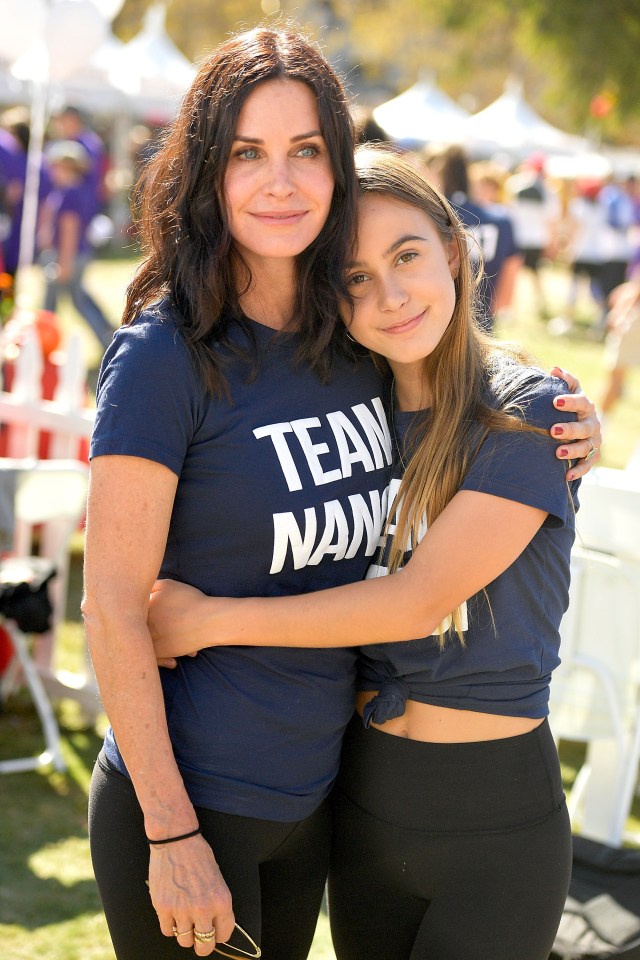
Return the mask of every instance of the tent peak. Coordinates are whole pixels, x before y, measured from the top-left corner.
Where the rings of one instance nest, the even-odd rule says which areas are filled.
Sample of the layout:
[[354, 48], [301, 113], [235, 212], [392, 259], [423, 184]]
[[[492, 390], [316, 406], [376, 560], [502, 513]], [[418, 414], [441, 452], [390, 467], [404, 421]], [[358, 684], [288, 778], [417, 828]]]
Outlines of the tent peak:
[[524, 86], [522, 78], [514, 74], [507, 75], [504, 85], [503, 92], [505, 96], [508, 96], [514, 99], [524, 99]]
[[166, 21], [166, 5], [162, 3], [156, 3], [145, 9], [143, 24], [143, 32], [159, 36], [165, 33]]

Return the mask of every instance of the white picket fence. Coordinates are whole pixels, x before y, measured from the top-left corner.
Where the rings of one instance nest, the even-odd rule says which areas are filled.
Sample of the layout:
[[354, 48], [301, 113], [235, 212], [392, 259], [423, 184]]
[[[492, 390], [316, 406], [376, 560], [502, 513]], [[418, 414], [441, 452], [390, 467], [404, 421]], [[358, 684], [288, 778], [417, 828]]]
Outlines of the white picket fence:
[[[41, 431], [49, 434], [47, 462], [59, 467], [77, 461], [78, 468], [82, 468], [81, 453], [88, 442], [94, 422], [94, 411], [87, 403], [87, 372], [83, 354], [84, 345], [79, 331], [72, 331], [68, 336], [60, 363], [56, 365], [57, 381], [52, 399], [43, 399], [43, 376], [45, 365], [35, 327], [25, 331], [18, 354], [12, 359], [13, 373], [10, 390], [0, 390], [0, 425], [2, 432], [4, 457], [27, 464], [31, 461], [37, 471]], [[50, 697], [71, 697], [78, 701], [88, 717], [95, 717], [99, 709], [97, 690], [93, 674], [87, 656], [83, 673], [72, 674], [55, 670], [56, 628], [64, 617], [68, 587], [68, 528], [65, 532], [65, 543], [60, 543], [61, 526], [54, 518], [51, 522], [39, 525], [40, 554], [55, 559], [58, 573], [52, 585], [53, 628], [50, 634], [38, 636], [32, 651], [38, 671]], [[13, 553], [24, 556], [30, 553], [33, 541], [33, 525], [20, 521], [16, 525]]]
[[58, 379], [53, 398], [49, 400], [42, 399], [42, 387], [44, 361], [35, 328], [29, 328], [15, 360], [11, 392], [0, 391], [0, 424], [7, 425], [6, 455], [12, 457], [37, 457], [40, 432], [44, 430], [52, 433], [49, 451], [49, 459], [77, 458], [81, 439], [90, 437], [95, 413], [86, 404], [86, 367], [83, 355], [83, 343], [79, 331], [72, 331], [66, 342], [63, 362], [58, 369]]

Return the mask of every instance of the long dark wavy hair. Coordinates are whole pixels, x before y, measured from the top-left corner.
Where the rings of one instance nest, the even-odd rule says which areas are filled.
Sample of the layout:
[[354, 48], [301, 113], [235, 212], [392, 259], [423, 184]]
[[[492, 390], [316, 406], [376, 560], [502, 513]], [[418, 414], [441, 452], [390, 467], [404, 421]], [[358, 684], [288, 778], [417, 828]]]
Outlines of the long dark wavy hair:
[[[316, 46], [301, 35], [288, 29], [258, 28], [226, 40], [203, 63], [161, 145], [144, 170], [133, 196], [143, 260], [127, 291], [123, 323], [132, 323], [143, 310], [165, 297], [171, 301], [198, 370], [208, 388], [215, 396], [227, 392], [218, 344], [231, 348], [228, 328], [233, 321], [244, 323], [251, 337], [251, 325], [244, 320], [239, 300], [247, 285], [238, 290], [238, 271], [224, 203], [224, 176], [241, 107], [257, 85], [276, 78], [303, 81], [317, 97], [320, 126], [328, 151], [335, 182], [329, 216], [319, 236], [296, 259], [296, 290], [293, 316], [289, 319], [301, 336], [297, 360], [310, 365], [322, 379], [327, 380], [334, 351], [344, 351], [343, 341], [333, 336], [339, 321], [338, 305], [347, 297], [343, 268], [353, 241], [356, 219], [357, 185], [354, 167], [354, 130], [344, 85]], [[251, 276], [245, 263], [247, 283]]]

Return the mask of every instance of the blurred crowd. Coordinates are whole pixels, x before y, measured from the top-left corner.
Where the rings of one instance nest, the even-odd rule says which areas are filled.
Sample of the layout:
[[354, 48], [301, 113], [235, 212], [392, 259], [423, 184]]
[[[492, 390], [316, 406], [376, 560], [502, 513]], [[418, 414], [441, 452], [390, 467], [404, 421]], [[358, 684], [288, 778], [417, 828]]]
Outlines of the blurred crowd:
[[[68, 105], [50, 117], [40, 166], [35, 237], [27, 239], [27, 259], [24, 255], [25, 238], [21, 236], [30, 132], [29, 110], [18, 105], [0, 114], [0, 287], [6, 314], [12, 307], [13, 284], [21, 262], [36, 262], [43, 269], [44, 283], [43, 310], [55, 313], [61, 296], [67, 295], [104, 350], [111, 339], [113, 330], [101, 307], [87, 289], [84, 280], [86, 269], [97, 250], [111, 241], [116, 230], [111, 216], [113, 199], [119, 187], [111, 151], [80, 110]], [[127, 190], [134, 175], [133, 169], [143, 159], [151, 141], [152, 133], [148, 127], [134, 126], [129, 133], [130, 152]]]
[[[640, 364], [640, 183], [634, 175], [554, 180], [548, 174], [544, 155], [530, 155], [515, 170], [491, 160], [472, 160], [459, 145], [438, 151], [428, 150], [414, 154], [416, 161], [449, 198], [472, 237], [471, 255], [484, 265], [484, 278], [478, 289], [480, 316], [489, 330], [497, 319], [507, 324], [513, 313], [517, 280], [526, 273], [531, 307], [554, 335], [574, 332], [607, 343], [607, 363], [612, 375], [602, 404], [605, 416], [620, 394], [627, 366]], [[84, 284], [85, 271], [96, 251], [116, 234], [131, 237], [128, 203], [130, 188], [154, 146], [156, 130], [143, 125], [132, 126], [128, 134], [125, 183], [109, 148], [79, 109], [69, 105], [52, 116], [48, 126], [40, 177], [34, 257], [45, 273], [43, 308], [55, 313], [60, 296], [67, 294], [104, 349], [112, 337], [112, 328], [103, 311]], [[28, 110], [16, 106], [0, 114], [0, 292], [10, 304], [12, 283], [19, 265], [21, 223], [30, 129]], [[570, 273], [565, 302], [558, 307], [557, 292], [545, 289], [545, 265], [562, 264]], [[360, 120], [360, 140], [387, 139], [370, 117]], [[114, 197], [125, 197], [124, 223], [113, 224]]]

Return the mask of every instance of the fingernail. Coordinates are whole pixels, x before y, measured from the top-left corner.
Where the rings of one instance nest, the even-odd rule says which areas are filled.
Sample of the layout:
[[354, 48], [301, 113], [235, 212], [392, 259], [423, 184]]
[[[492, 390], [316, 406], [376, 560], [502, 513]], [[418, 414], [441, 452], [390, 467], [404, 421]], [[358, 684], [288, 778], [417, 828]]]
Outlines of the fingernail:
[[568, 455], [568, 449], [566, 448], [560, 448], [557, 454], [561, 457], [567, 457]]
[[565, 400], [562, 398], [557, 398], [555, 402], [555, 403], [557, 407], [561, 407], [565, 406]]
[[563, 435], [564, 431], [563, 427], [557, 426], [553, 428], [553, 432], [555, 436], [559, 436]]

